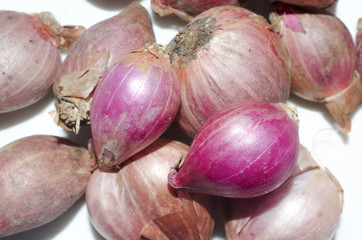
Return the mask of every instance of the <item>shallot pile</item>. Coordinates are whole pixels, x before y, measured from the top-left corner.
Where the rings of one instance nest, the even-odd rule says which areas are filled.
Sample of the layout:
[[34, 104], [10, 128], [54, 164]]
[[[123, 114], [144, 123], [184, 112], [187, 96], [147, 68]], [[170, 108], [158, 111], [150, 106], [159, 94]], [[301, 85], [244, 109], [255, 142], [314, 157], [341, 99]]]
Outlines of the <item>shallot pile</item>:
[[[338, 230], [345, 199], [343, 186], [328, 168], [315, 161], [313, 155], [302, 143], [303, 129], [299, 125], [305, 120], [298, 113], [299, 106], [289, 98], [293, 94], [306, 100], [324, 104], [334, 120], [329, 121], [346, 136], [353, 130], [351, 120], [362, 99], [362, 16], [356, 23], [358, 30], [355, 40], [343, 21], [325, 9], [338, 3], [334, 0], [269, 0], [264, 3], [270, 10], [267, 18], [250, 8], [247, 0], [211, 1], [180, 0], [148, 0], [148, 10], [135, 0], [117, 14], [106, 18], [86, 28], [79, 25], [60, 25], [50, 11], [37, 14], [0, 10], [0, 114], [28, 109], [49, 92], [53, 94], [51, 117], [53, 127], [66, 133], [67, 138], [49, 134], [33, 134], [0, 146], [0, 237], [9, 236], [39, 227], [59, 217], [79, 200], [84, 202], [90, 226], [105, 239], [194, 240], [209, 240], [215, 236], [215, 227], [219, 223], [227, 240], [248, 239], [309, 239], [328, 240], [333, 238]], [[167, 43], [161, 44], [153, 27], [154, 17], [155, 13], [159, 22], [169, 15], [185, 20], [179, 30]], [[89, 134], [79, 137], [80, 130]], [[80, 11], [79, 17], [88, 17]]]

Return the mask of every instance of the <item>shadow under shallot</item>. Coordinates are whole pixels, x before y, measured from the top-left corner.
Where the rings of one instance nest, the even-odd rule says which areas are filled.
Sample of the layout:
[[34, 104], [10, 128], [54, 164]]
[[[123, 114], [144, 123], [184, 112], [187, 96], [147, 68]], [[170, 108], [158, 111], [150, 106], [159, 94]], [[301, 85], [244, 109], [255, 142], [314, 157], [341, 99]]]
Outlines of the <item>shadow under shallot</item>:
[[222, 198], [218, 197], [217, 202], [217, 208], [215, 216], [215, 226], [213, 231], [213, 235], [211, 236], [216, 237], [222, 239], [224, 239], [226, 234], [225, 231], [224, 222], [224, 218], [222, 214], [221, 209], [220, 203], [221, 199]]
[[94, 238], [94, 239], [101, 240], [106, 240], [94, 227], [89, 218], [88, 224], [90, 225], [90, 226], [92, 234]]
[[269, 0], [248, 0], [244, 6], [243, 7], [265, 17], [267, 20], [269, 17], [269, 15], [271, 11], [271, 4]]
[[83, 205], [85, 201], [84, 195], [79, 199], [72, 205], [70, 209], [69, 209], [61, 215], [52, 221], [36, 228], [26, 231], [22, 232], [2, 238], [0, 239], [3, 240], [46, 240], [53, 239], [57, 235], [69, 225], [71, 221], [80, 210]]
[[4, 130], [5, 129], [21, 123], [37, 115], [46, 109], [47, 106], [55, 101], [55, 98], [52, 91], [50, 90], [46, 95], [36, 102], [24, 108], [9, 112], [4, 113], [0, 113], [0, 130]]
[[162, 134], [160, 138], [168, 139], [173, 140], [179, 141], [188, 145], [189, 147], [191, 143], [193, 139], [193, 138], [185, 134], [180, 128], [175, 121], [174, 121], [168, 129]]
[[175, 15], [161, 16], [157, 14], [152, 11], [152, 15], [151, 15], [155, 25], [156, 25], [161, 28], [166, 29], [173, 29], [179, 31], [189, 22], [183, 20]]
[[81, 146], [85, 148], [88, 148], [88, 142], [92, 137], [91, 130], [90, 126], [84, 126], [82, 127], [81, 127], [78, 134], [74, 134], [76, 133], [70, 131], [64, 130], [66, 133], [66, 138], [72, 140], [72, 141], [77, 143]]

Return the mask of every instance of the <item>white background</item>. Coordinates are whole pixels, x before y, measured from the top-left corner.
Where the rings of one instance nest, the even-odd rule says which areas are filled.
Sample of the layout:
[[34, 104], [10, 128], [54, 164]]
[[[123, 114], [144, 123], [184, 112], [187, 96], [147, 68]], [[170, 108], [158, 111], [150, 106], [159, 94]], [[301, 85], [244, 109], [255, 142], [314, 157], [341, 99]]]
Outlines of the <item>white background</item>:
[[[300, 142], [309, 149], [316, 160], [331, 171], [339, 181], [345, 192], [345, 203], [339, 227], [333, 240], [343, 240], [360, 239], [362, 235], [362, 227], [360, 218], [362, 214], [362, 192], [361, 188], [362, 178], [361, 170], [362, 166], [362, 111], [361, 106], [351, 115], [352, 123], [352, 131], [347, 135], [343, 134], [327, 112], [324, 106], [299, 99], [292, 95], [290, 101], [298, 107], [300, 121]], [[133, 1], [129, 0], [28, 0], [1, 1], [0, 10], [15, 10], [30, 13], [44, 11], [51, 11], [61, 25], [81, 25], [85, 27], [89, 27], [98, 22], [116, 14]], [[54, 124], [48, 113], [54, 109], [54, 97], [50, 91], [49, 94], [32, 106], [13, 112], [0, 114], [0, 147], [20, 138], [35, 134], [50, 134], [69, 138], [85, 146], [86, 142], [90, 137], [89, 129], [83, 130], [76, 136], [67, 132]], [[85, 204], [82, 197], [70, 210], [57, 219], [39, 228], [5, 238], [5, 240], [16, 239], [44, 240], [49, 239], [59, 240], [70, 239], [103, 239], [92, 227], [89, 221]], [[150, 0], [142, 0], [141, 4], [148, 10], [152, 18], [157, 42], [161, 44], [167, 44], [185, 23], [175, 17], [160, 18], [150, 11]], [[334, 12], [346, 25], [355, 39], [357, 19], [362, 16], [362, 0], [340, 0]], [[265, 7], [268, 0], [249, 0], [252, 4], [247, 5], [248, 8], [262, 14], [266, 12]], [[174, 129], [170, 129], [165, 136], [172, 138], [183, 140], [183, 136]], [[214, 239], [224, 239], [220, 222], [215, 230]]]

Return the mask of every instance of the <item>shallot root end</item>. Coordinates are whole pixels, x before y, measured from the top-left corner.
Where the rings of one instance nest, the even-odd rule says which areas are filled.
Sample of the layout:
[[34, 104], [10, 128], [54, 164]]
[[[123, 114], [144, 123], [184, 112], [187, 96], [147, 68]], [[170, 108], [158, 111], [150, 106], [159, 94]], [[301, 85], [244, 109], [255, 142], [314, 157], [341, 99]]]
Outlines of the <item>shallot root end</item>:
[[342, 128], [345, 133], [350, 132], [351, 128], [351, 121], [348, 115], [353, 112], [362, 100], [362, 87], [361, 78], [358, 72], [354, 70], [354, 75], [352, 83], [348, 87], [342, 91], [325, 99], [325, 105], [334, 118], [337, 122]]

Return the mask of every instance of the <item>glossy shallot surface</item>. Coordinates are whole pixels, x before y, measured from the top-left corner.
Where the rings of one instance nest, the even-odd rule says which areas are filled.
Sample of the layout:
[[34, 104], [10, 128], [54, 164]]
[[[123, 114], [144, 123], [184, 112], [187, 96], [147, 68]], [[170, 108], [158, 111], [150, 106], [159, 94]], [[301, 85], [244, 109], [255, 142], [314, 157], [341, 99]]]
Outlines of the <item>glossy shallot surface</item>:
[[178, 111], [180, 103], [180, 94], [179, 83], [176, 75], [170, 65], [162, 47], [154, 43], [148, 44], [143, 48], [126, 55], [118, 62], [109, 67], [102, 77], [95, 91], [91, 107], [91, 127], [93, 143], [99, 166], [104, 169], [111, 169], [118, 166], [130, 157], [150, 144], [158, 138], [171, 125]]
[[274, 190], [284, 182], [289, 176], [294, 167], [297, 158], [299, 145], [298, 120], [296, 110], [293, 106], [277, 103], [247, 101], [229, 107], [208, 119], [199, 131], [193, 140], [188, 153], [177, 166], [173, 167], [169, 174], [169, 183], [174, 188], [226, 197], [245, 198], [259, 196]]

